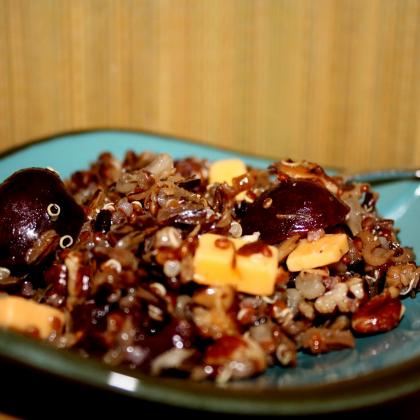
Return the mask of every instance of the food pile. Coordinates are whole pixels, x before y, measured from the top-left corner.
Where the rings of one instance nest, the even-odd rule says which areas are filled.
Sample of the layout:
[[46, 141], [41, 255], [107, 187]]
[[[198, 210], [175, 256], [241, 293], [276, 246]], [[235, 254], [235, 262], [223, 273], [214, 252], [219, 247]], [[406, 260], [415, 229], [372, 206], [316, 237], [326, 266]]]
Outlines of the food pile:
[[196, 157], [174, 160], [167, 154], [128, 151], [121, 162], [109, 153], [102, 153], [89, 169], [76, 172], [64, 184], [52, 169], [29, 168], [15, 173], [0, 186], [0, 195], [3, 205], [0, 211], [0, 325], [48, 341], [59, 348], [70, 348], [84, 355], [97, 357], [111, 365], [124, 365], [155, 375], [174, 375], [198, 380], [211, 379], [221, 382], [250, 377], [263, 372], [271, 365], [296, 366], [298, 351], [317, 354], [356, 346], [354, 337], [385, 332], [397, 326], [405, 310], [400, 299], [408, 295], [414, 297], [419, 285], [419, 272], [412, 249], [400, 245], [392, 220], [380, 218], [375, 209], [378, 196], [367, 184], [347, 184], [343, 178], [328, 176], [318, 164], [286, 160], [274, 163], [267, 169], [250, 168], [238, 159], [211, 162]]

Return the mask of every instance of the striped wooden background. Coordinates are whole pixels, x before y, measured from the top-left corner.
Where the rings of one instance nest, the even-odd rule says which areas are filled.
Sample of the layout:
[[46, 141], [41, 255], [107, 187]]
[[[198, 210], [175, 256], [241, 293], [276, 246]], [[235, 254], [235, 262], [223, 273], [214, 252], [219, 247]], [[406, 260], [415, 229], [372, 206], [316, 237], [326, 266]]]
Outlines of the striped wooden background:
[[140, 129], [171, 134], [242, 151], [275, 157], [305, 158], [325, 164], [353, 168], [420, 165], [420, 0], [76, 0], [0, 0], [0, 151], [31, 139], [65, 131], [101, 127]]

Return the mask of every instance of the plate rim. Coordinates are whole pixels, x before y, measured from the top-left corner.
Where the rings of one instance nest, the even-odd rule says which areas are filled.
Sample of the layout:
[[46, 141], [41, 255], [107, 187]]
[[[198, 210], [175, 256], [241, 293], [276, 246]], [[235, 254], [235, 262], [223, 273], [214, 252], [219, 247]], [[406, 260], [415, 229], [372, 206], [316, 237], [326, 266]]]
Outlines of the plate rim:
[[[390, 401], [418, 391], [420, 387], [420, 358], [416, 357], [399, 364], [388, 367], [357, 377], [324, 384], [315, 384], [293, 387], [288, 386], [256, 392], [246, 389], [239, 389], [217, 385], [211, 382], [200, 383], [181, 379], [153, 377], [127, 368], [111, 367], [95, 359], [84, 358], [68, 350], [58, 350], [47, 343], [37, 341], [16, 332], [0, 329], [0, 358], [12, 361], [38, 371], [47, 373], [71, 382], [77, 382], [107, 391], [123, 394], [137, 399], [181, 408], [198, 409], [215, 412], [251, 414], [280, 414], [284, 415], [299, 414], [319, 414], [366, 407]], [[110, 375], [117, 375], [119, 379], [127, 378], [129, 387], [113, 385], [110, 381]]]
[[[133, 129], [121, 127], [98, 127], [96, 128], [83, 128], [72, 130], [67, 130], [59, 131], [53, 134], [44, 135], [31, 137], [22, 144], [12, 145], [0, 151], [0, 160], [33, 146], [73, 136], [106, 133], [135, 134], [153, 137], [157, 137], [163, 140], [173, 141], [214, 150], [215, 151], [220, 151], [245, 157], [266, 160], [274, 160], [273, 156], [256, 153], [248, 153], [223, 145], [220, 146], [209, 144], [192, 137], [184, 137], [177, 135], [173, 135], [169, 133], [151, 130], [147, 130]], [[340, 168], [328, 167], [336, 171], [340, 171]], [[281, 156], [275, 159], [281, 159], [284, 157]]]

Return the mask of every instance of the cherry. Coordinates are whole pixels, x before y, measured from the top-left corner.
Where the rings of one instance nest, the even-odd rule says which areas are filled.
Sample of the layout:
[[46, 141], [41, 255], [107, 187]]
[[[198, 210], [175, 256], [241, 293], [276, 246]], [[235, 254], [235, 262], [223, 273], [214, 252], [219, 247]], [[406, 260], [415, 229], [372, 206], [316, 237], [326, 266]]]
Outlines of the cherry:
[[316, 182], [308, 180], [286, 178], [277, 185], [261, 194], [255, 201], [246, 208], [241, 218], [241, 223], [244, 234], [251, 234], [258, 231], [261, 239], [268, 243], [278, 243], [295, 234], [304, 234], [312, 230], [324, 229], [342, 223], [349, 211], [349, 207], [336, 197], [323, 186]]
[[13, 271], [26, 272], [31, 264], [38, 264], [54, 251], [56, 246], [43, 253], [33, 262], [28, 257], [28, 252], [45, 231], [54, 231], [61, 237], [68, 235], [72, 238], [65, 238], [68, 244], [71, 239], [75, 241], [84, 221], [84, 212], [67, 191], [64, 184], [56, 173], [48, 169], [36, 168], [27, 168], [14, 173], [0, 185], [0, 266], [8, 268]]

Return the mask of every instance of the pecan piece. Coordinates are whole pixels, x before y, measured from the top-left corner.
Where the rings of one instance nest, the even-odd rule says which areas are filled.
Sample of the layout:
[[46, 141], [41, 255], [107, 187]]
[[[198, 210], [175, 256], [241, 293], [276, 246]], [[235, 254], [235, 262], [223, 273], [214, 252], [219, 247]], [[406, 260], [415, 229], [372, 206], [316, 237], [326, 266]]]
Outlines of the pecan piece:
[[399, 324], [403, 311], [403, 307], [400, 300], [397, 298], [392, 298], [389, 292], [385, 290], [385, 292], [374, 297], [355, 312], [352, 318], [352, 327], [354, 331], [364, 334], [369, 334], [389, 331], [394, 328]]

